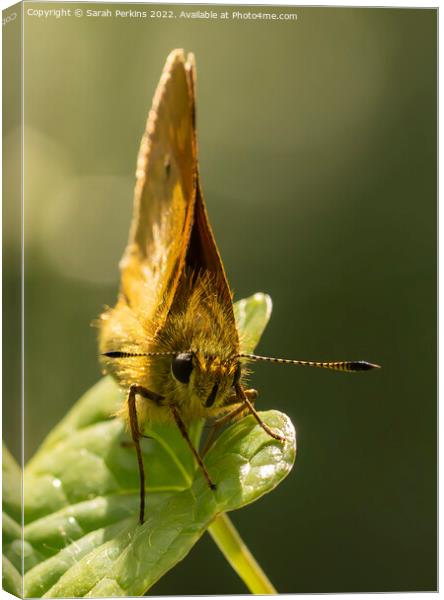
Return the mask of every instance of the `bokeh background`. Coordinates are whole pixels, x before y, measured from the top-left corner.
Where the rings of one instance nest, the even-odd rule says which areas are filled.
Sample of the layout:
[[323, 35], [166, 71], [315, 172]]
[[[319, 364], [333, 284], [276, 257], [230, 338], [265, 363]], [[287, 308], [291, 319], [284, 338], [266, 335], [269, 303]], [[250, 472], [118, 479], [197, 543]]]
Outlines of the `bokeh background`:
[[[252, 382], [260, 392], [259, 408], [277, 407], [291, 416], [298, 433], [298, 456], [293, 472], [275, 492], [231, 516], [242, 536], [280, 592], [362, 592], [436, 589], [436, 10], [245, 7], [240, 11], [297, 12], [297, 21], [100, 18], [25, 18], [25, 243], [26, 361], [25, 450], [28, 458], [71, 405], [99, 378], [95, 330], [89, 325], [106, 304], [114, 304], [118, 283], [118, 261], [126, 242], [131, 215], [136, 154], [152, 96], [168, 52], [178, 46], [195, 52], [198, 72], [198, 129], [203, 187], [215, 235], [237, 299], [262, 290], [272, 295], [275, 312], [257, 351], [276, 356], [313, 359], [367, 359], [384, 365], [380, 371], [357, 376], [258, 363]], [[209, 537], [205, 535], [186, 559], [152, 589], [151, 594], [222, 594], [247, 592]], [[205, 7], [81, 4], [82, 9], [194, 10]], [[75, 4], [27, 3], [26, 8], [77, 8]], [[5, 238], [7, 253], [18, 255], [17, 239], [12, 234]], [[4, 285], [12, 287], [14, 274], [6, 267]], [[233, 12], [234, 7], [212, 6], [212, 10]]]

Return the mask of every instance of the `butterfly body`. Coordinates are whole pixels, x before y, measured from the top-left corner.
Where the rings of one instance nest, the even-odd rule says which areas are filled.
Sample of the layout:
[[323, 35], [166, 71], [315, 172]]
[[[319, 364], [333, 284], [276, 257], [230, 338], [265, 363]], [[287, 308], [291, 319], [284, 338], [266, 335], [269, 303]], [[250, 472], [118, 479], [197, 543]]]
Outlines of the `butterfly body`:
[[[166, 409], [170, 404], [179, 407], [184, 421], [189, 423], [194, 419], [215, 417], [233, 402], [235, 376], [240, 381], [239, 342], [236, 327], [227, 327], [227, 317], [223, 302], [218, 295], [218, 284], [213, 274], [207, 271], [186, 270], [175, 302], [163, 327], [156, 330], [156, 321], [147, 321], [144, 317], [145, 311], [139, 307], [133, 310], [123, 298], [116, 307], [103, 314], [101, 320], [101, 356], [106, 371], [112, 374], [123, 388], [129, 388], [134, 382], [154, 392], [163, 398], [159, 403], [138, 400], [137, 404], [139, 424], [142, 430], [151, 421], [167, 421], [172, 419], [171, 411]], [[192, 367], [188, 381], [179, 381], [172, 370], [173, 357], [182, 354], [189, 354]], [[108, 357], [107, 352], [117, 349], [124, 355], [120, 358]], [[124, 415], [128, 413], [125, 405], [120, 412]]]

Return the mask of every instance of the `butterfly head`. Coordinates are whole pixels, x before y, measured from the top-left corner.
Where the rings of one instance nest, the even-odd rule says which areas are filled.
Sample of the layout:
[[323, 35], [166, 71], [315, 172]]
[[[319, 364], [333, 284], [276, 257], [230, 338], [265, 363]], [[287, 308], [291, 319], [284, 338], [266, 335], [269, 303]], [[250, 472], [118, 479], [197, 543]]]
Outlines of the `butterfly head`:
[[224, 359], [216, 355], [207, 355], [195, 352], [182, 352], [173, 357], [171, 365], [171, 373], [178, 386], [186, 387], [187, 393], [193, 395], [203, 407], [207, 409], [223, 405], [228, 397], [234, 393], [234, 387], [241, 379], [241, 366], [238, 357]]

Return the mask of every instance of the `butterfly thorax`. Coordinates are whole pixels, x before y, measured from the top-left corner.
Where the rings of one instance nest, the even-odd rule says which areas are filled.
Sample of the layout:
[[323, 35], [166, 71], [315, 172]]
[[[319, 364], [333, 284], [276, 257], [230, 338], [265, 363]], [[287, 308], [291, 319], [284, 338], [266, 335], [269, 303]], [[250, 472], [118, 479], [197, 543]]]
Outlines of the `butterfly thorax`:
[[[241, 376], [239, 358], [239, 339], [231, 304], [227, 304], [224, 296], [219, 293], [220, 283], [215, 275], [206, 271], [186, 270], [169, 313], [161, 326], [155, 329], [158, 318], [146, 320], [144, 311], [139, 306], [132, 308], [122, 298], [120, 303], [102, 316], [102, 352], [119, 351], [139, 355], [119, 359], [103, 357], [104, 369], [111, 374], [124, 389], [135, 383], [163, 397], [162, 406], [156, 406], [148, 401], [139, 402], [141, 423], [152, 420], [169, 420], [168, 405], [176, 405], [187, 422], [195, 418], [216, 416], [234, 397], [234, 384]], [[124, 336], [120, 337], [120, 325], [124, 313], [127, 326], [124, 331]], [[139, 356], [157, 352], [159, 356]]]
[[[173, 357], [163, 361], [163, 367], [154, 369], [150, 376], [152, 384], [161, 395], [165, 396], [166, 400], [179, 406], [185, 418], [208, 416], [220, 410], [234, 393], [233, 386], [235, 378], [240, 376], [239, 355], [239, 339], [232, 310], [232, 305], [225, 302], [224, 297], [219, 294], [219, 282], [215, 276], [206, 271], [200, 272], [187, 271], [164, 326], [156, 334], [153, 344], [156, 352], [174, 352]], [[185, 356], [182, 360], [189, 372], [184, 374], [181, 381], [180, 371], [176, 373], [174, 368], [181, 362], [175, 359], [180, 356]]]

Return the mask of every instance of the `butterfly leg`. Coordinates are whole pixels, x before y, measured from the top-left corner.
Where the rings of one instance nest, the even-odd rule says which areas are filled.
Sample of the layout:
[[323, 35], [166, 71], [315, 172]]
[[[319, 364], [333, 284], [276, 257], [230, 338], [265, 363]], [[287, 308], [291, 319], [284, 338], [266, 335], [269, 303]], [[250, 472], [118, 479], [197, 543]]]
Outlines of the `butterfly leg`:
[[132, 439], [135, 446], [139, 470], [140, 490], [140, 500], [139, 521], [142, 525], [144, 521], [145, 503], [145, 476], [144, 467], [140, 443], [140, 437], [145, 437], [140, 431], [137, 413], [136, 402], [136, 396], [139, 395], [158, 404], [163, 400], [163, 397], [139, 385], [134, 384], [130, 386], [128, 397], [129, 420]]
[[[237, 395], [233, 395], [233, 402], [227, 404], [228, 407], [231, 403], [237, 405], [233, 410], [214, 421], [212, 429], [207, 438], [204, 447], [200, 456], [205, 456], [212, 444], [217, 434], [222, 427], [240, 415], [245, 412], [249, 412], [249, 408], [245, 406], [245, 403], [239, 403]], [[256, 390], [252, 389], [244, 391], [246, 396], [247, 396], [253, 404], [256, 399], [258, 394]]]
[[188, 444], [205, 477], [210, 489], [215, 490], [216, 486], [212, 481], [200, 456], [196, 449], [194, 447], [186, 429], [185, 423], [183, 421], [178, 410], [175, 406], [170, 406], [176, 423], [182, 435]]
[[244, 403], [245, 406], [254, 417], [259, 424], [264, 430], [268, 434], [275, 439], [282, 442], [286, 441], [285, 437], [281, 435], [276, 433], [269, 427], [263, 421], [257, 412], [252, 403], [247, 396], [241, 385], [238, 382], [235, 386], [236, 393], [240, 401]]

